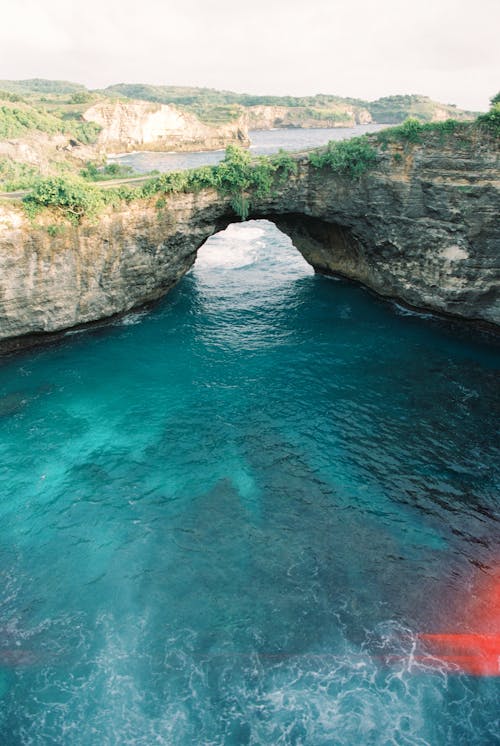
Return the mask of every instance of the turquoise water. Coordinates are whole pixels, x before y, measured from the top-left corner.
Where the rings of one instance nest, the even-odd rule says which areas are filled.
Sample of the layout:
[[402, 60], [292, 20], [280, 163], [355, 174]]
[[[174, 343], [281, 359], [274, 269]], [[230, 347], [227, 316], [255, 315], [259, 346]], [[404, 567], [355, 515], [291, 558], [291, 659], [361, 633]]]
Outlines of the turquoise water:
[[[303, 150], [322, 146], [330, 140], [340, 140], [377, 131], [388, 125], [372, 124], [346, 128], [290, 129], [258, 130], [250, 132], [251, 143], [250, 150], [253, 155], [269, 155], [277, 152], [281, 149], [290, 150]], [[146, 173], [153, 170], [158, 170], [163, 172], [181, 169], [194, 168], [204, 165], [214, 165], [218, 163], [224, 158], [225, 149], [215, 151], [204, 151], [177, 153], [173, 152], [140, 152], [111, 156], [108, 161], [131, 167], [138, 173]]]
[[500, 678], [477, 678], [425, 665], [414, 656], [416, 633], [464, 626], [461, 615], [478, 573], [487, 575], [498, 554], [498, 451], [496, 447], [498, 350], [491, 340], [434, 318], [416, 316], [348, 282], [315, 276], [289, 241], [268, 222], [252, 222], [217, 235], [204, 246], [193, 269], [159, 306], [92, 330], [66, 334], [57, 344], [4, 359], [0, 368], [0, 571], [0, 744], [22, 744], [228, 744], [498, 744]]

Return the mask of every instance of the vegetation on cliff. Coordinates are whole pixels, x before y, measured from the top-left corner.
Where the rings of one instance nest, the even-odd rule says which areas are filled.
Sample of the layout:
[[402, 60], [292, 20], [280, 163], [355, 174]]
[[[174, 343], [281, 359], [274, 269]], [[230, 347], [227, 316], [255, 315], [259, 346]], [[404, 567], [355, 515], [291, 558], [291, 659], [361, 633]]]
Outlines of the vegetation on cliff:
[[373, 101], [327, 94], [300, 97], [259, 95], [195, 87], [159, 86], [144, 84], [117, 84], [100, 91], [89, 91], [82, 85], [65, 81], [33, 79], [17, 81], [0, 81], [0, 98], [8, 95], [60, 118], [79, 117], [91, 101], [142, 100], [163, 104], [173, 104], [189, 111], [208, 123], [217, 125], [235, 120], [251, 107], [259, 106], [284, 107], [291, 110], [293, 121], [300, 127], [300, 120], [333, 121], [345, 121], [347, 109], [353, 113], [368, 112], [376, 123], [399, 124], [409, 117], [414, 117], [423, 123], [439, 118], [452, 117], [460, 120], [471, 119], [476, 115], [472, 112], [463, 111], [452, 105], [439, 103], [425, 96], [417, 95], [401, 95], [385, 97]]
[[390, 124], [400, 124], [409, 118], [414, 118], [423, 123], [435, 121], [437, 117], [458, 119], [462, 121], [473, 119], [478, 112], [464, 111], [451, 104], [440, 104], [426, 96], [418, 95], [396, 95], [381, 98], [375, 101], [365, 103], [375, 122]]
[[[206, 166], [192, 170], [171, 172], [158, 175], [136, 185], [126, 185], [104, 189], [88, 182], [126, 176], [128, 171], [122, 172], [119, 166], [110, 165], [100, 170], [90, 164], [76, 177], [64, 178], [60, 176], [34, 180], [32, 191], [23, 200], [28, 213], [32, 219], [45, 207], [73, 223], [96, 216], [105, 206], [118, 206], [124, 201], [157, 198], [157, 208], [165, 207], [168, 194], [195, 192], [205, 188], [214, 188], [223, 196], [229, 197], [232, 208], [244, 221], [249, 213], [251, 199], [269, 196], [275, 186], [284, 182], [297, 172], [298, 160], [282, 150], [275, 156], [253, 158], [248, 150], [232, 145], [227, 148], [225, 158], [216, 166]], [[474, 133], [485, 133], [487, 137], [500, 137], [500, 104], [498, 95], [493, 98], [490, 111], [471, 123], [448, 120], [443, 122], [423, 123], [411, 117], [399, 126], [381, 131], [374, 135], [358, 137], [342, 141], [332, 141], [326, 146], [308, 154], [309, 162], [316, 169], [327, 168], [347, 178], [359, 179], [376, 164], [390, 143], [402, 143], [409, 146], [425, 142], [428, 137], [438, 136], [442, 145], [446, 138], [458, 136], [462, 143], [472, 143]]]
[[205, 188], [215, 188], [222, 196], [228, 196], [235, 213], [244, 221], [248, 215], [251, 195], [258, 197], [269, 196], [275, 183], [282, 183], [297, 170], [297, 162], [283, 150], [273, 157], [259, 157], [253, 159], [248, 151], [236, 146], [229, 146], [223, 161], [216, 166], [206, 166], [192, 170], [168, 172], [154, 177], [136, 186], [125, 185], [105, 190], [87, 182], [81, 177], [51, 177], [36, 180], [31, 191], [23, 200], [24, 207], [30, 218], [34, 219], [44, 209], [49, 209], [59, 217], [78, 224], [84, 217], [92, 219], [107, 205], [118, 206], [120, 202], [157, 197], [157, 206], [162, 207], [166, 204], [165, 197], [177, 193], [197, 192]]
[[[86, 180], [92, 178], [89, 174], [93, 170], [95, 180], [102, 180], [105, 175], [101, 168], [105, 149], [100, 137], [101, 127], [93, 121], [85, 121], [86, 114], [92, 105], [103, 103], [112, 107], [119, 101], [130, 104], [147, 101], [163, 104], [174, 104], [214, 127], [218, 127], [243, 117], [237, 127], [266, 126], [322, 126], [349, 125], [356, 121], [369, 121], [370, 113], [375, 121], [401, 123], [410, 115], [422, 123], [434, 118], [449, 115], [461, 120], [473, 115], [448, 105], [439, 104], [423, 96], [391, 96], [374, 102], [323, 94], [302, 97], [253, 95], [201, 88], [123, 84], [111, 86], [101, 91], [90, 91], [80, 84], [64, 81], [30, 79], [18, 81], [0, 80], [0, 190], [7, 191], [30, 188], [39, 175], [58, 177], [83, 170]], [[273, 111], [262, 111], [257, 107], [281, 107]], [[91, 166], [85, 166], [85, 162], [94, 160]], [[331, 155], [332, 166], [337, 156]], [[488, 118], [484, 127], [492, 125]], [[226, 133], [221, 141], [229, 141]]]
[[323, 94], [302, 97], [243, 94], [233, 92], [202, 88], [167, 86], [156, 86], [144, 84], [120, 84], [110, 86], [103, 91], [106, 95], [140, 99], [168, 104], [173, 103], [194, 112], [203, 119], [210, 121], [216, 111], [220, 121], [227, 121], [238, 116], [242, 109], [255, 106], [287, 107], [296, 110], [302, 109], [303, 116], [318, 120], [345, 120], [345, 112], [340, 112], [339, 107], [349, 107], [355, 110], [368, 110], [376, 123], [399, 124], [409, 117], [414, 117], [423, 122], [432, 121], [436, 116], [463, 119], [472, 119], [476, 113], [461, 110], [452, 105], [438, 103], [426, 96], [418, 95], [399, 95], [380, 98], [372, 102], [360, 99]]
[[94, 217], [104, 205], [102, 191], [78, 179], [73, 178], [54, 177], [38, 180], [33, 187], [32, 191], [22, 200], [27, 214], [34, 219], [43, 208], [51, 208], [60, 216], [74, 223], [80, 222], [83, 217]]
[[422, 143], [428, 135], [440, 135], [442, 142], [448, 135], [457, 134], [466, 139], [474, 129], [488, 133], [496, 138], [500, 138], [500, 93], [491, 99], [491, 107], [488, 112], [477, 117], [473, 123], [448, 119], [444, 121], [423, 123], [414, 118], [409, 118], [399, 126], [385, 129], [377, 133], [376, 138], [382, 144], [399, 141], [399, 142]]
[[329, 167], [332, 171], [349, 176], [353, 178], [358, 178], [370, 168], [374, 165], [377, 159], [377, 151], [372, 145], [367, 137], [364, 136], [342, 141], [330, 141], [324, 150], [313, 152], [309, 155], [309, 160], [312, 165], [317, 168]]
[[24, 102], [13, 102], [0, 91], [0, 98], [4, 98], [5, 103], [0, 105], [0, 139], [13, 138], [21, 138], [33, 132], [42, 132], [50, 135], [61, 134], [67, 134], [82, 143], [89, 144], [95, 142], [101, 129], [96, 123], [85, 121], [78, 115], [63, 117], [34, 107]]
[[491, 98], [491, 106], [489, 112], [479, 116], [477, 120], [478, 126], [492, 135], [497, 138], [500, 138], [500, 92]]
[[0, 157], [0, 182], [1, 188], [7, 192], [31, 188], [41, 176], [37, 167], [5, 157]]

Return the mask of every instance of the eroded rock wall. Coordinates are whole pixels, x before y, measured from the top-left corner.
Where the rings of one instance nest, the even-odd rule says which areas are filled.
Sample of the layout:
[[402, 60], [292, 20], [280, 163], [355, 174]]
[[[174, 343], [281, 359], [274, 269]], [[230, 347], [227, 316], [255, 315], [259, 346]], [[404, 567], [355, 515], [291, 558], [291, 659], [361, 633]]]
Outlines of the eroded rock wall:
[[101, 217], [98, 223], [79, 226], [60, 225], [58, 235], [50, 235], [55, 226], [47, 215], [46, 222], [34, 227], [26, 220], [20, 207], [0, 207], [0, 339], [61, 330], [114, 315], [161, 297], [188, 271], [195, 259], [197, 248], [216, 230], [220, 209], [215, 193], [206, 193], [198, 195], [186, 195], [172, 202], [168, 209], [157, 209], [154, 204], [136, 204], [122, 211], [111, 211]]
[[145, 149], [152, 150], [174, 150], [213, 149], [222, 148], [232, 142], [246, 145], [250, 144], [245, 121], [239, 119], [222, 125], [210, 126], [191, 113], [181, 110], [174, 106], [141, 101], [117, 102], [100, 102], [89, 108], [83, 115], [85, 119], [101, 126], [98, 142], [98, 147], [107, 152]]
[[[500, 188], [498, 148], [480, 137], [470, 142], [454, 141], [445, 146], [437, 140], [406, 147], [394, 145], [380, 151], [378, 165], [358, 180], [312, 167], [305, 156], [297, 156], [298, 173], [273, 190], [272, 196], [252, 202], [250, 217], [270, 219], [289, 235], [309, 263], [319, 272], [338, 273], [361, 282], [382, 295], [400, 299], [413, 306], [500, 325], [499, 272], [500, 236], [499, 220]], [[230, 208], [229, 201], [210, 189], [196, 194], [170, 195], [165, 204], [155, 198], [110, 210], [96, 221], [76, 226], [60, 223], [49, 212], [32, 225], [18, 203], [4, 203], [0, 208], [0, 339], [60, 330], [120, 313], [164, 295], [193, 264], [197, 250], [211, 234], [238, 220]]]
[[379, 166], [354, 185], [347, 179], [331, 178], [323, 171], [309, 169], [307, 200], [299, 212], [322, 221], [322, 228], [300, 218], [288, 219], [288, 227], [282, 224], [306, 258], [319, 271], [338, 273], [360, 281], [383, 295], [398, 298], [413, 306], [431, 309], [458, 316], [500, 324], [499, 282], [500, 278], [500, 168], [498, 148], [480, 137], [468, 143], [456, 136], [451, 146], [443, 147], [438, 138], [425, 144], [408, 148], [393, 146], [380, 154]]
[[331, 109], [330, 115], [326, 112], [305, 107], [297, 107], [258, 105], [246, 108], [245, 117], [248, 129], [297, 128], [319, 128], [342, 127], [353, 127], [358, 124], [368, 124], [373, 122], [370, 112], [366, 109], [344, 104], [339, 104]]

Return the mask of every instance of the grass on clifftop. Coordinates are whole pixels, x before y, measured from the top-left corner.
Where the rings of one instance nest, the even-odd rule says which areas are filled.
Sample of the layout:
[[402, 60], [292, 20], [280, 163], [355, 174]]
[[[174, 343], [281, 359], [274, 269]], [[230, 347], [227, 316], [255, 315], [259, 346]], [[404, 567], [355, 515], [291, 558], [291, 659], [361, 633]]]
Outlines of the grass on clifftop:
[[317, 168], [329, 167], [333, 171], [350, 177], [356, 179], [360, 177], [375, 164], [377, 157], [377, 152], [366, 136], [363, 136], [341, 141], [330, 141], [325, 150], [317, 152], [312, 152], [309, 157], [310, 164]]
[[[168, 194], [197, 192], [205, 188], [215, 188], [222, 196], [228, 196], [235, 213], [243, 220], [247, 219], [250, 208], [250, 199], [271, 196], [273, 189], [283, 185], [298, 169], [297, 161], [284, 150], [273, 156], [252, 158], [250, 152], [232, 144], [227, 148], [225, 158], [216, 166], [205, 166], [191, 170], [164, 173], [135, 186], [126, 185], [104, 189], [89, 183], [88, 179], [98, 180], [100, 171], [91, 166], [82, 172], [81, 177], [36, 179], [31, 192], [23, 200], [26, 211], [32, 219], [43, 209], [48, 208], [64, 219], [77, 224], [84, 218], [95, 218], [107, 205], [118, 207], [120, 203], [156, 197], [158, 209], [164, 208]], [[500, 137], [500, 102], [493, 99], [491, 111], [481, 116], [473, 123], [458, 122], [454, 120], [425, 124], [410, 118], [400, 126], [384, 130], [375, 135], [358, 137], [342, 141], [331, 141], [326, 147], [309, 153], [309, 162], [315, 169], [327, 168], [345, 178], [359, 179], [376, 164], [380, 157], [378, 146], [383, 150], [391, 141], [415, 144], [425, 142], [426, 136], [438, 134], [443, 142], [445, 138], [458, 134], [467, 142], [473, 132], [484, 132], [496, 138]], [[102, 170], [103, 178], [118, 175], [111, 165]]]
[[297, 163], [290, 155], [283, 151], [269, 158], [263, 157], [252, 159], [249, 151], [232, 145], [227, 148], [224, 160], [216, 166], [206, 166], [191, 170], [164, 173], [136, 186], [125, 185], [108, 189], [102, 189], [85, 181], [82, 177], [54, 177], [37, 179], [31, 191], [22, 201], [29, 218], [34, 219], [43, 209], [50, 209], [59, 217], [78, 225], [84, 218], [95, 218], [107, 205], [118, 206], [122, 202], [129, 202], [135, 199], [148, 199], [158, 196], [157, 207], [166, 205], [165, 196], [177, 193], [197, 192], [205, 188], [215, 188], [220, 194], [231, 198], [231, 204], [236, 214], [243, 220], [248, 218], [250, 194], [259, 197], [271, 194], [273, 186], [285, 182], [297, 169]]
[[482, 129], [497, 138], [500, 138], [500, 92], [492, 97], [490, 110], [486, 113], [478, 117], [476, 121], [477, 125]]
[[93, 122], [87, 122], [77, 113], [59, 116], [54, 113], [49, 113], [22, 102], [13, 102], [12, 98], [19, 98], [12, 94], [0, 92], [0, 97], [4, 102], [0, 107], [0, 139], [22, 138], [34, 133], [41, 132], [49, 135], [64, 134], [71, 136], [77, 141], [86, 144], [91, 144], [95, 143], [101, 130], [100, 126]]

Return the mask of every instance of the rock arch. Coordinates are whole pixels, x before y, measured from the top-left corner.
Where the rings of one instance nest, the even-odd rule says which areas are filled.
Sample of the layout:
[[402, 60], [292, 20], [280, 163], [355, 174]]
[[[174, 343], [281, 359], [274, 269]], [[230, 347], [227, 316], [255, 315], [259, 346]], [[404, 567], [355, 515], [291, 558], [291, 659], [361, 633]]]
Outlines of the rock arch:
[[[498, 288], [498, 254], [500, 250], [498, 156], [486, 148], [472, 148], [459, 154], [437, 142], [416, 146], [396, 162], [390, 152], [381, 155], [377, 165], [357, 181], [325, 169], [315, 169], [305, 157], [297, 157], [298, 173], [276, 187], [270, 196], [253, 200], [249, 217], [270, 219], [285, 233], [317, 272], [338, 273], [363, 283], [381, 295], [393, 297], [413, 306], [500, 326], [500, 300]], [[230, 199], [208, 189], [195, 193], [172, 194], [165, 200], [138, 201], [104, 213], [96, 222], [88, 221], [79, 226], [62, 226], [60, 231], [48, 231], [54, 216], [47, 216], [47, 226], [31, 224], [18, 204], [0, 204], [0, 341], [56, 331], [109, 317], [163, 296], [193, 264], [199, 247], [212, 235], [238, 219], [230, 205]], [[474, 189], [464, 185], [464, 172]]]

